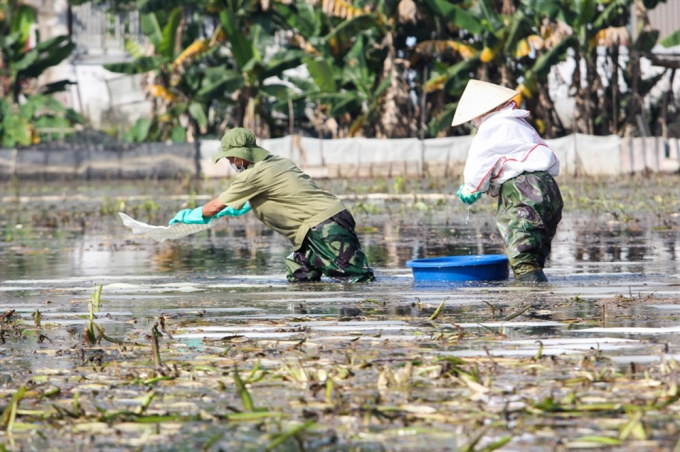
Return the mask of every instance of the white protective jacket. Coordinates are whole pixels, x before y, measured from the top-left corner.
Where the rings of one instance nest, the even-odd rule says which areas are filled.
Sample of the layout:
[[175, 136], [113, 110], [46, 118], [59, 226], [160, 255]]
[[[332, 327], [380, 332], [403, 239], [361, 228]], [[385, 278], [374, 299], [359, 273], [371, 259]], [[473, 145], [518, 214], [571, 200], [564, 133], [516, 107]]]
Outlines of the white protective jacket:
[[472, 141], [464, 171], [464, 182], [470, 193], [487, 192], [493, 196], [497, 196], [501, 186], [504, 182], [525, 172], [546, 171], [555, 178], [559, 173], [559, 160], [530, 124], [524, 120], [531, 112], [519, 109], [512, 102], [506, 107], [485, 117]]

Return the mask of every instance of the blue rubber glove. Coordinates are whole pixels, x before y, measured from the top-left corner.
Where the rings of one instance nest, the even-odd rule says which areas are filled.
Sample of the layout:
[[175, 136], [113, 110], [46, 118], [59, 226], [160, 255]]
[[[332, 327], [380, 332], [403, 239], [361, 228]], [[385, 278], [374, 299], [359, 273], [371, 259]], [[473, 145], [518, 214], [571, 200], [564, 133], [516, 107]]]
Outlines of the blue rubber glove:
[[225, 216], [235, 217], [243, 215], [251, 210], [251, 206], [250, 206], [249, 202], [246, 202], [241, 209], [234, 209], [228, 206], [211, 218], [219, 218]]
[[169, 225], [172, 225], [177, 223], [192, 224], [205, 224], [209, 223], [211, 219], [226, 216], [231, 216], [231, 217], [243, 215], [251, 210], [250, 204], [247, 201], [241, 209], [234, 209], [228, 206], [214, 216], [212, 217], [204, 217], [202, 213], [203, 206], [193, 209], [185, 209], [180, 211], [170, 220]]
[[468, 205], [472, 205], [481, 197], [481, 193], [477, 192], [478, 193], [472, 193], [466, 188], [464, 184], [459, 187], [457, 194], [462, 202]]
[[208, 224], [211, 218], [203, 216], [202, 212], [203, 206], [192, 209], [184, 209], [180, 211], [170, 220], [169, 225], [172, 225], [177, 223], [192, 224]]

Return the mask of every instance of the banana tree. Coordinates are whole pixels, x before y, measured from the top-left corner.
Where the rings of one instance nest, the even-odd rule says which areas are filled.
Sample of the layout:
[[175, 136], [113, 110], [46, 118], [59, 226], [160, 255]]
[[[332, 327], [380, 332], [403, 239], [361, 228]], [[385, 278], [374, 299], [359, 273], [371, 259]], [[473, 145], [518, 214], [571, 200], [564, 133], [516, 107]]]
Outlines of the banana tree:
[[[38, 43], [33, 47], [28, 46], [32, 26], [36, 23], [36, 14], [34, 9], [17, 1], [0, 2], [0, 46], [1, 50], [0, 65], [0, 99], [7, 94], [11, 95], [12, 103], [17, 103], [21, 94], [39, 91], [35, 81], [46, 69], [57, 65], [70, 56], [75, 46], [67, 36], [58, 36]], [[65, 89], [66, 83], [62, 82], [42, 88], [42, 92], [52, 92]]]
[[381, 50], [377, 54], [379, 60], [376, 66], [380, 68], [381, 83], [389, 80], [386, 90], [379, 102], [379, 116], [376, 127], [376, 137], [395, 138], [405, 138], [415, 136], [419, 128], [419, 110], [422, 106], [416, 106], [413, 101], [412, 95], [417, 93], [416, 86], [411, 82], [412, 75], [407, 40], [420, 31], [418, 5], [412, 0], [385, 0], [378, 3], [375, 12], [377, 18], [375, 26], [378, 38], [371, 44]]
[[[516, 8], [513, 2], [491, 2], [487, 0], [480, 0], [464, 12], [443, 0], [429, 0], [424, 3], [433, 11], [451, 18], [458, 27], [459, 39], [424, 41], [416, 46], [417, 56], [441, 57], [447, 52], [457, 58], [448, 68], [437, 61], [434, 65], [432, 75], [425, 86], [427, 92], [433, 94], [440, 103], [438, 112], [429, 125], [431, 134], [439, 134], [448, 127], [457, 106], [457, 101], [441, 106], [442, 90], [448, 98], [458, 99], [471, 76], [516, 89], [523, 95], [533, 113], [532, 120], [540, 131], [550, 137], [562, 128], [560, 120], [554, 111], [553, 102], [544, 86], [548, 75], [553, 66], [565, 58], [568, 48], [575, 43], [570, 39], [548, 39], [549, 30], [541, 28], [542, 14], [535, 8], [533, 0], [524, 0], [521, 8]], [[550, 0], [534, 0], [545, 6]]]
[[[493, 2], [489, 0], [480, 0], [465, 8], [465, 4], [454, 4], [444, 0], [426, 0], [418, 4], [418, 10], [425, 18], [425, 23], [420, 25], [420, 34], [416, 34], [417, 43], [411, 57], [412, 68], [417, 70], [421, 78], [422, 90], [427, 97], [427, 111], [433, 115], [428, 127], [432, 136], [446, 134], [457, 106], [457, 102], [470, 78], [477, 78], [513, 88], [518, 86], [523, 67], [532, 61], [522, 61], [531, 54], [529, 41], [536, 38], [537, 30], [532, 21], [532, 13], [528, 10], [515, 8], [514, 2]], [[459, 133], [460, 129], [451, 132]]]
[[0, 99], [0, 146], [7, 148], [12, 148], [18, 145], [26, 146], [60, 138], [71, 132], [73, 124], [82, 124], [82, 117], [72, 109], [68, 109], [55, 99], [47, 95], [36, 94], [26, 98], [22, 104], [14, 104], [8, 99]]
[[392, 80], [392, 71], [382, 75], [386, 51], [375, 39], [380, 39], [381, 33], [379, 26], [381, 19], [379, 11], [370, 11], [367, 4], [363, 7], [341, 4], [339, 8], [314, 9], [313, 5], [305, 1], [298, 1], [290, 5], [276, 4], [277, 13], [293, 34], [289, 42], [305, 52], [304, 63], [312, 80], [286, 77], [297, 89], [288, 91], [288, 99], [282, 99], [275, 105], [280, 111], [286, 112], [289, 99], [294, 112], [303, 113], [311, 109], [314, 113], [310, 121], [319, 134], [328, 129], [334, 136], [351, 136], [359, 134], [374, 136], [380, 129], [380, 120], [381, 103]]
[[228, 61], [228, 66], [240, 76], [239, 83], [232, 86], [230, 92], [233, 99], [235, 99], [234, 118], [235, 125], [247, 128], [262, 137], [269, 137], [275, 125], [272, 115], [275, 102], [287, 97], [288, 89], [283, 83], [268, 83], [276, 78], [281, 79], [285, 70], [300, 66], [305, 51], [299, 49], [283, 47], [271, 57], [267, 57], [267, 51], [273, 37], [271, 29], [271, 17], [269, 12], [247, 13], [254, 6], [252, 1], [236, 0], [226, 0], [226, 5], [219, 13], [220, 24], [223, 31], [232, 57]]
[[[342, 92], [333, 93], [323, 93], [319, 97], [322, 101], [327, 102], [331, 105], [329, 115], [333, 117], [350, 114], [354, 119], [349, 128], [349, 136], [354, 136], [360, 133], [367, 136], [375, 136], [375, 120], [379, 114], [380, 100], [392, 82], [390, 77], [381, 79], [379, 73], [369, 66], [366, 57], [367, 52], [366, 45], [367, 37], [359, 37], [346, 56], [341, 79]], [[316, 74], [315, 83], [322, 83], [322, 79]]]
[[313, 1], [299, 0], [292, 2], [278, 2], [273, 4], [274, 20], [283, 29], [287, 31], [287, 53], [298, 56], [305, 65], [311, 76], [311, 80], [288, 75], [283, 77], [292, 88], [276, 87], [278, 93], [271, 108], [288, 117], [289, 124], [294, 122], [304, 129], [316, 130], [319, 134], [328, 129], [336, 136], [346, 135], [352, 121], [348, 113], [339, 114], [335, 118], [329, 115], [332, 105], [330, 101], [342, 91], [342, 76], [345, 57], [354, 44], [357, 36], [374, 26], [376, 18], [367, 8], [340, 1], [325, 2], [320, 9]]
[[142, 118], [124, 135], [125, 140], [134, 142], [152, 140], [194, 141], [198, 135], [214, 130], [219, 123], [209, 123], [208, 111], [218, 105], [231, 103], [229, 98], [213, 89], [216, 83], [240, 77], [239, 75], [225, 69], [220, 70], [213, 67], [221, 58], [215, 56], [221, 38], [217, 32], [210, 38], [199, 36], [195, 29], [186, 26], [185, 15], [182, 7], [177, 7], [167, 12], [161, 10], [140, 14], [141, 27], [152, 48], [146, 50], [134, 41], [126, 40], [125, 47], [133, 58], [130, 62], [108, 64], [103, 67], [113, 72], [129, 74], [147, 74], [146, 87], [147, 94], [153, 101], [154, 115], [152, 119]]
[[[427, 96], [429, 111], [432, 116], [428, 126], [430, 134], [434, 136], [445, 134], [450, 124], [457, 106], [457, 101], [470, 78], [479, 72], [485, 62], [489, 63], [496, 54], [490, 54], [489, 46], [496, 45], [507, 32], [502, 20], [489, 12], [485, 0], [480, 0], [475, 7], [467, 9], [444, 0], [426, 0], [419, 5], [419, 9], [428, 20], [419, 35], [416, 35], [417, 43], [410, 58], [413, 68], [417, 68], [421, 79], [421, 95]], [[434, 33], [426, 34], [428, 30], [434, 30]], [[501, 81], [493, 79], [497, 83]]]
[[45, 95], [58, 91], [64, 90], [70, 82], [62, 81], [38, 87], [37, 79], [41, 74], [51, 67], [59, 64], [71, 54], [74, 46], [66, 36], [60, 36], [37, 43], [34, 47], [30, 47], [30, 36], [32, 27], [36, 20], [36, 14], [34, 9], [17, 1], [0, 2], [0, 143], [6, 147], [13, 147], [17, 145], [28, 145], [68, 134], [75, 123], [82, 123], [82, 118], [71, 109], [67, 109], [54, 99]]
[[[627, 29], [631, 8], [653, 7], [659, 0], [642, 0], [636, 7], [635, 0], [610, 0], [606, 2], [591, 0], [572, 2], [561, 0], [523, 0], [525, 4], [543, 15], [553, 25], [565, 23], [573, 35], [569, 45], [576, 63], [572, 76], [571, 87], [575, 98], [574, 130], [590, 134], [620, 133], [626, 125], [631, 126], [639, 115], [641, 100], [660, 77], [654, 77], [642, 82], [640, 75], [638, 53], [650, 50], [657, 43], [658, 32], [650, 29], [641, 29], [636, 40], [632, 40]], [[626, 67], [619, 60], [619, 47], [629, 45], [630, 58]], [[606, 66], [602, 66], [598, 48], [605, 50]], [[623, 96], [619, 89], [621, 83], [628, 85], [628, 92]]]

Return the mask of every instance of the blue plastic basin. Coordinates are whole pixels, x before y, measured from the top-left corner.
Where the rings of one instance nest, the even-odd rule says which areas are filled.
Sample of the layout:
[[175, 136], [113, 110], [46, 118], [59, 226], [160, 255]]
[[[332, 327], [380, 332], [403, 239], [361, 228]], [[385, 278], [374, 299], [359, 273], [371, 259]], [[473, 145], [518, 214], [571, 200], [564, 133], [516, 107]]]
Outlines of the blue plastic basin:
[[405, 264], [411, 268], [416, 282], [453, 282], [476, 281], [489, 281], [506, 280], [509, 276], [508, 258], [503, 254], [494, 254], [492, 255], [466, 255], [442, 257], [419, 259], [409, 261]]

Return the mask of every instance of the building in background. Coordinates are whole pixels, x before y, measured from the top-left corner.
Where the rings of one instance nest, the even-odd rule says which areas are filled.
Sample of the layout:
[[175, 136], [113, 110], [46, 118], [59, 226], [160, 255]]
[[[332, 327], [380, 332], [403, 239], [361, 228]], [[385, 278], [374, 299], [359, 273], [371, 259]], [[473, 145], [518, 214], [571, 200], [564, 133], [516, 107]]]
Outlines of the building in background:
[[116, 13], [110, 12], [106, 6], [96, 6], [88, 3], [77, 6], [69, 6], [68, 0], [26, 0], [26, 4], [35, 8], [38, 13], [38, 23], [36, 31], [42, 40], [61, 35], [68, 35], [77, 46], [70, 60], [48, 70], [39, 81], [44, 84], [67, 79], [74, 83], [69, 90], [53, 95], [64, 104], [82, 113], [92, 127], [115, 129], [121, 131], [140, 117], [151, 114], [151, 104], [146, 98], [142, 89], [141, 76], [131, 76], [113, 73], [104, 69], [103, 64], [126, 61], [129, 57], [124, 47], [125, 39], [131, 39], [143, 44], [147, 41], [140, 28], [139, 13], [135, 11]]
[[661, 3], [654, 9], [648, 12], [648, 16], [653, 28], [659, 30], [659, 37], [664, 38], [680, 28], [680, 0], [666, 0], [666, 3]]
[[151, 115], [151, 102], [147, 100], [142, 88], [142, 75], [128, 75], [113, 73], [104, 69], [103, 64], [122, 62], [130, 58], [124, 47], [126, 38], [146, 45], [146, 38], [141, 31], [138, 11], [118, 12], [111, 12], [104, 6], [97, 6], [88, 3], [70, 7], [70, 35], [76, 46], [72, 62], [74, 75], [78, 84], [78, 94], [83, 99], [82, 112], [94, 127], [115, 128], [120, 132], [133, 123], [138, 117]]

